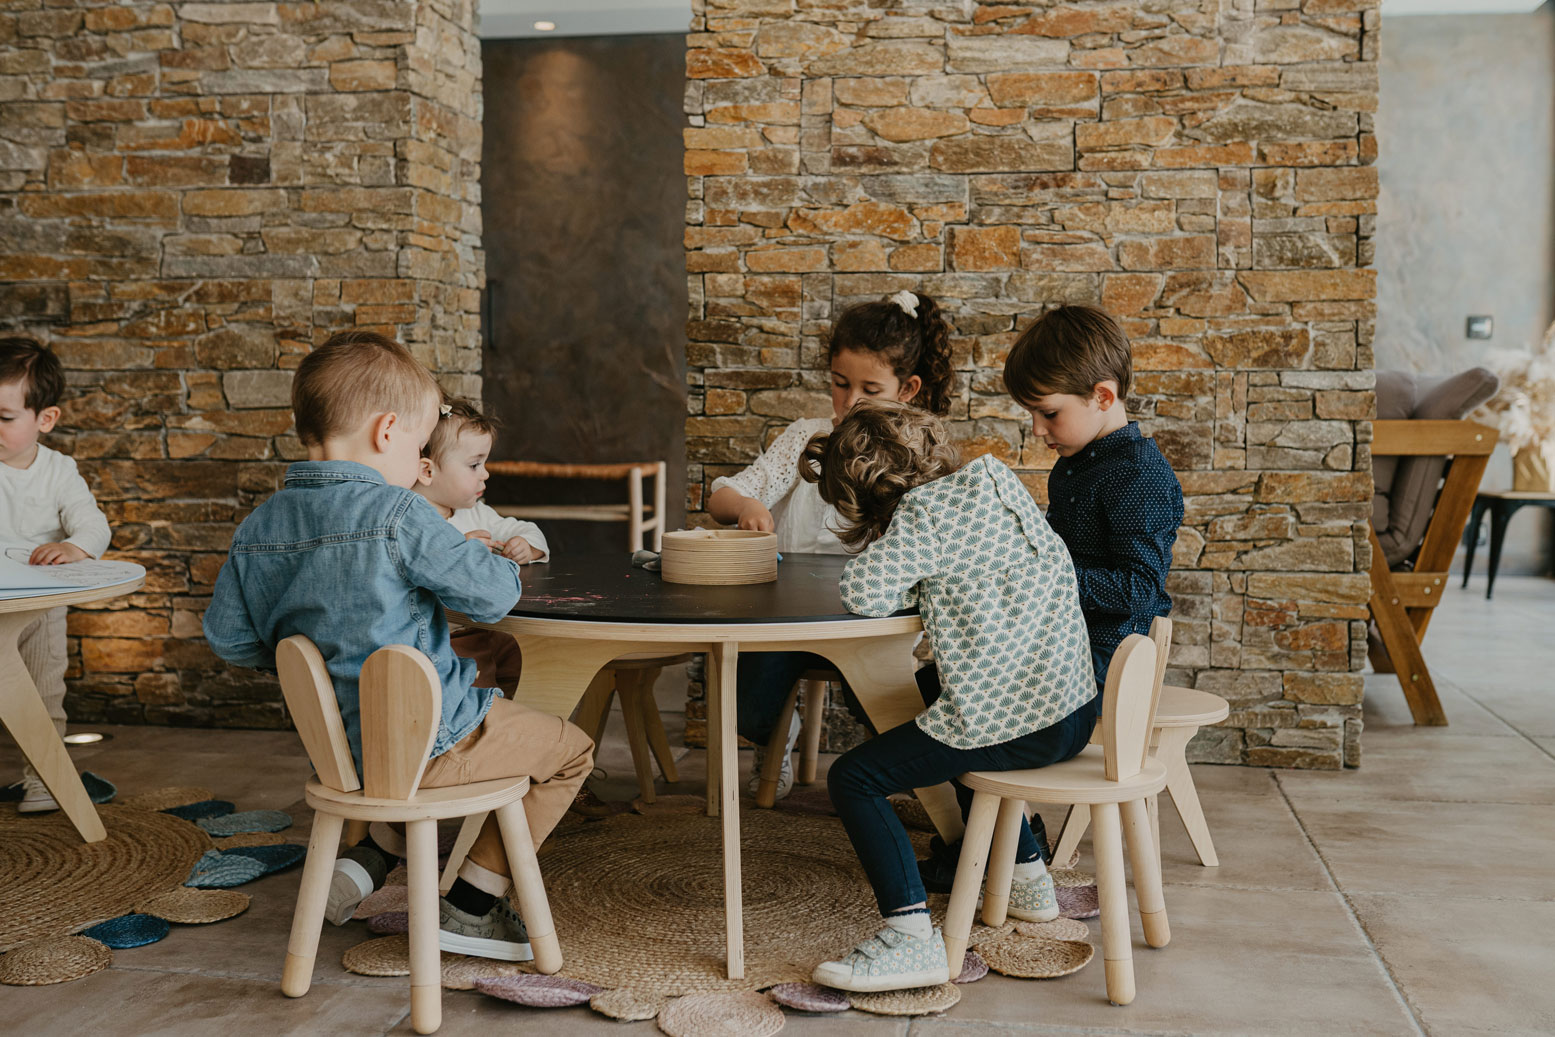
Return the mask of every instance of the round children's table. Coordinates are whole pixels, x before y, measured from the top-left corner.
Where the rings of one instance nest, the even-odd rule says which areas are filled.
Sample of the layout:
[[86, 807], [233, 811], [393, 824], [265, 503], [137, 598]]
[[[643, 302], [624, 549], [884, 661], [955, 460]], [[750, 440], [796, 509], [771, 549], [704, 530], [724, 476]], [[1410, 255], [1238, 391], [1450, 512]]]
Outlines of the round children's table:
[[113, 585], [0, 599], [0, 720], [85, 842], [90, 843], [106, 839], [106, 831], [31, 678], [19, 655], [19, 638], [25, 627], [51, 608], [103, 600], [129, 593], [144, 585], [144, 575]]
[[[665, 582], [658, 573], [631, 567], [621, 555], [582, 556], [523, 567], [523, 597], [508, 617], [485, 625], [450, 611], [451, 623], [504, 631], [517, 638], [524, 660], [516, 699], [528, 706], [568, 718], [598, 674], [613, 660], [634, 654], [707, 653], [708, 814], [722, 817], [728, 975], [743, 978], [743, 929], [741, 897], [736, 718], [736, 670], [740, 650], [809, 652], [825, 657], [842, 673], [878, 731], [910, 721], [924, 708], [914, 678], [913, 648], [923, 627], [913, 610], [884, 618], [865, 618], [847, 612], [837, 589], [846, 557], [790, 554], [779, 564], [776, 582], [736, 586], [683, 585]], [[947, 842], [960, 837], [962, 822], [950, 785], [915, 791]]]

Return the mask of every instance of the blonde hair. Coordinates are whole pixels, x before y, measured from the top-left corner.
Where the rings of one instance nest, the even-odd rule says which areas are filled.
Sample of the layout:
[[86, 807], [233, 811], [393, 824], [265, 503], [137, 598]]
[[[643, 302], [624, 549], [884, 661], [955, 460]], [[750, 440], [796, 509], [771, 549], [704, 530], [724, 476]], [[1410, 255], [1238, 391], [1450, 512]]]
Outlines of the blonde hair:
[[494, 435], [498, 426], [496, 420], [484, 415], [469, 399], [447, 397], [443, 405], [445, 409], [420, 455], [438, 463], [456, 443], [459, 435], [467, 431], [472, 431], [478, 434]]
[[330, 437], [352, 432], [374, 414], [393, 412], [403, 417], [424, 414], [427, 407], [435, 407], [443, 394], [429, 371], [402, 345], [374, 331], [353, 330], [334, 334], [327, 342], [304, 358], [296, 372], [290, 397], [298, 436], [305, 445], [319, 445]]
[[856, 550], [880, 538], [888, 528], [900, 499], [913, 488], [955, 472], [959, 466], [958, 451], [949, 443], [945, 425], [933, 414], [898, 402], [866, 399], [855, 405], [830, 434], [817, 435], [807, 444], [801, 459], [800, 476], [807, 481], [816, 482], [822, 499], [835, 507], [845, 526], [837, 534], [845, 546]]

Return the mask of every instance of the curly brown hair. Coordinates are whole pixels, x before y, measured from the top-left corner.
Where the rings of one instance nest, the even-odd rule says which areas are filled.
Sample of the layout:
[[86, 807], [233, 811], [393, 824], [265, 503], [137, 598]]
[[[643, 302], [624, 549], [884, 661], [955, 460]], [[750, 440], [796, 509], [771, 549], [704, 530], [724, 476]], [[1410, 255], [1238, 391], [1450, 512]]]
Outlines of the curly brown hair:
[[844, 350], [879, 354], [887, 361], [898, 379], [905, 381], [915, 375], [920, 378], [921, 386], [912, 403], [941, 417], [948, 412], [954, 387], [949, 328], [937, 303], [928, 296], [913, 292], [918, 301], [916, 317], [911, 316], [899, 305], [889, 299], [852, 306], [839, 317], [830, 339], [829, 358]]
[[901, 498], [915, 487], [955, 472], [959, 466], [958, 450], [948, 442], [948, 432], [939, 418], [915, 407], [893, 401], [862, 400], [829, 433], [813, 437], [804, 449], [799, 470], [804, 480], [817, 483], [821, 498], [834, 506], [846, 525], [837, 535], [850, 550], [866, 546], [885, 534]]

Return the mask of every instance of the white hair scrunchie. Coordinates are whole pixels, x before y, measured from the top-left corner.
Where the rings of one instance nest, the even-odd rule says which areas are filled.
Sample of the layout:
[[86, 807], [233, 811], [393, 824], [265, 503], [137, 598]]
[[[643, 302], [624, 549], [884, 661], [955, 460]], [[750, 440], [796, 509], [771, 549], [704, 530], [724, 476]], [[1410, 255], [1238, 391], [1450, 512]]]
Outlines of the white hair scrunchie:
[[917, 319], [918, 315], [918, 298], [912, 291], [902, 290], [889, 297], [887, 301], [896, 304], [910, 317]]

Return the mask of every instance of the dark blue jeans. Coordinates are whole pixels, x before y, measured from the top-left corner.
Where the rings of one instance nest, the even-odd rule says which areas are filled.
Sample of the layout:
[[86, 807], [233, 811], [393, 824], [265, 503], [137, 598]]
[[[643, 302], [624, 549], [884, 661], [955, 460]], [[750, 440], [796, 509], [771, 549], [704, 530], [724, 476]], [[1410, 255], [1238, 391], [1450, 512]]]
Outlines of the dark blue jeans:
[[[812, 669], [833, 669], [835, 665], [820, 655], [798, 652], [741, 652], [737, 661], [737, 730], [740, 735], [761, 746], [765, 746], [773, 733], [786, 697], [802, 674]], [[845, 704], [854, 717], [869, 727], [866, 715], [845, 682], [842, 687]]]
[[[887, 795], [936, 785], [973, 770], [1010, 770], [1045, 766], [1075, 757], [1090, 740], [1099, 706], [1099, 696], [1053, 726], [997, 745], [974, 749], [957, 749], [934, 740], [912, 721], [891, 729], [839, 757], [828, 774], [828, 791], [875, 893], [882, 915], [925, 900], [926, 895], [910, 840]], [[1041, 851], [1027, 823], [1022, 823], [1016, 860], [1023, 862], [1039, 859]], [[971, 792], [957, 786], [964, 814], [970, 805]], [[932, 681], [932, 691], [937, 699], [938, 681]]]

